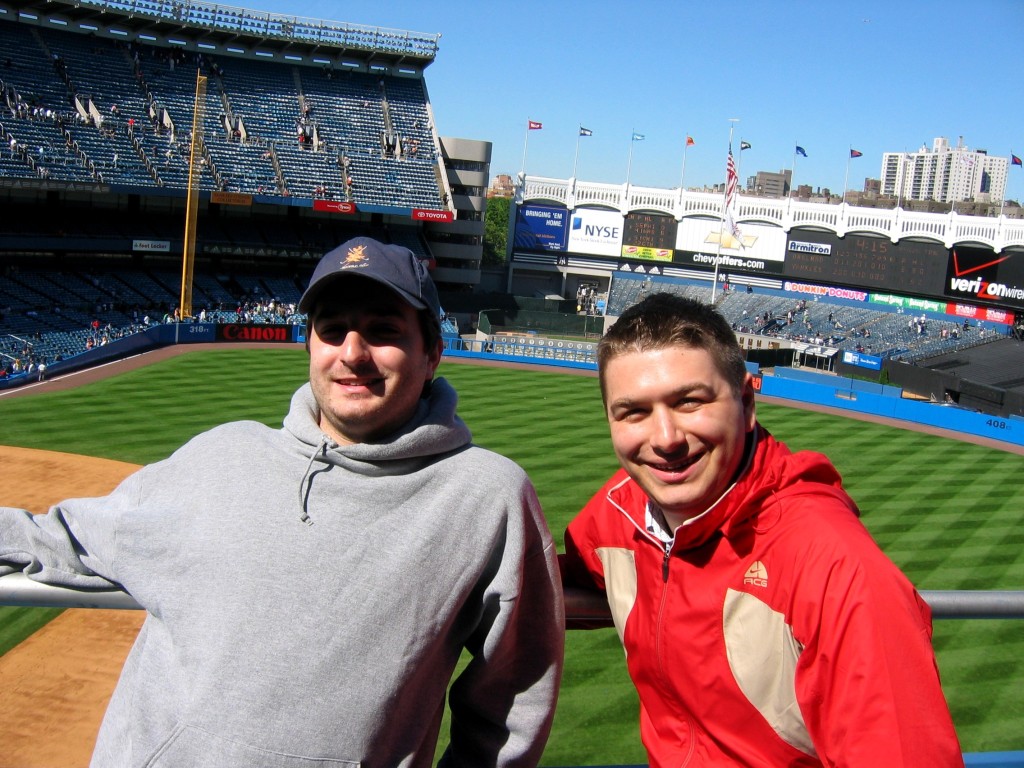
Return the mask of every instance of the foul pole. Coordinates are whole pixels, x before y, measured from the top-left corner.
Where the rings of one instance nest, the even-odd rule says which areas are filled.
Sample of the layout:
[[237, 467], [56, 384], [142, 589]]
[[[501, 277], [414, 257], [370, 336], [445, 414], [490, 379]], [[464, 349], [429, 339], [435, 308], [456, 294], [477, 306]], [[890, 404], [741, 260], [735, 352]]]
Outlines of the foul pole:
[[190, 147], [183, 260], [180, 305], [180, 316], [182, 320], [192, 316], [192, 292], [198, 206], [198, 190], [201, 172], [200, 162], [202, 141], [201, 134], [205, 109], [205, 101], [207, 78], [197, 71], [193, 118]]

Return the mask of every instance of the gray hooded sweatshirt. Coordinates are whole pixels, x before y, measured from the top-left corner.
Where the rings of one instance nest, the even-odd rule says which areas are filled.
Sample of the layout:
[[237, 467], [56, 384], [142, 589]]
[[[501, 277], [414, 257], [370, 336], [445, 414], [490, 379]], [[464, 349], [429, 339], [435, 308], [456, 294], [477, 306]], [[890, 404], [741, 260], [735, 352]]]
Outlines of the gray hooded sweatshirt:
[[550, 728], [561, 673], [564, 617], [554, 546], [532, 486], [522, 469], [502, 456], [472, 445], [469, 430], [455, 413], [456, 392], [440, 378], [409, 424], [381, 442], [339, 446], [319, 431], [317, 407], [308, 384], [298, 390], [280, 431], [255, 422], [232, 422], [198, 435], [167, 459], [140, 469], [105, 498], [67, 500], [37, 518], [22, 510], [0, 509], [0, 575], [21, 570], [37, 581], [88, 588], [120, 586], [147, 610], [147, 618], [125, 664], [99, 733], [92, 765], [201, 768], [343, 766], [430, 766], [449, 682], [464, 648], [471, 658], [450, 689], [452, 728], [442, 766], [536, 766]]

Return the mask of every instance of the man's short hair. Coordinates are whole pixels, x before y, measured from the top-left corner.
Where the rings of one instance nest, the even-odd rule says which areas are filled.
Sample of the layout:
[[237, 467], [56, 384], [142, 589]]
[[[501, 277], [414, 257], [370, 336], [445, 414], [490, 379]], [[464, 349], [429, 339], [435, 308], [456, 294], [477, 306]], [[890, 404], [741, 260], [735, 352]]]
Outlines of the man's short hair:
[[605, 334], [598, 344], [597, 355], [602, 396], [605, 396], [604, 372], [609, 362], [617, 355], [663, 349], [674, 346], [705, 350], [710, 354], [717, 368], [737, 394], [741, 394], [747, 371], [743, 352], [729, 323], [714, 307], [697, 300], [664, 292], [653, 294], [627, 309]]

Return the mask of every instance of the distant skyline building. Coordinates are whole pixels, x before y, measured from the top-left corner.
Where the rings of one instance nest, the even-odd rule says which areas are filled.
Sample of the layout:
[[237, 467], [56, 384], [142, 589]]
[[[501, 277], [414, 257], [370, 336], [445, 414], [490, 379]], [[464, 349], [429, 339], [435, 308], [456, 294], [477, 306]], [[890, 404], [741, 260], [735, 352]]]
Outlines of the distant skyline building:
[[889, 152], [883, 154], [881, 173], [881, 194], [895, 197], [900, 200], [931, 200], [943, 203], [969, 202], [1001, 202], [1005, 195], [1009, 158], [988, 155], [985, 150], [972, 150], [965, 147], [961, 136], [955, 146], [951, 147], [947, 138], [939, 137], [934, 139], [931, 149], [923, 146], [915, 152]]
[[758, 171], [755, 176], [748, 177], [745, 191], [762, 196], [774, 198], [784, 198], [789, 194], [792, 175], [792, 169], [784, 169], [776, 173], [763, 171]]

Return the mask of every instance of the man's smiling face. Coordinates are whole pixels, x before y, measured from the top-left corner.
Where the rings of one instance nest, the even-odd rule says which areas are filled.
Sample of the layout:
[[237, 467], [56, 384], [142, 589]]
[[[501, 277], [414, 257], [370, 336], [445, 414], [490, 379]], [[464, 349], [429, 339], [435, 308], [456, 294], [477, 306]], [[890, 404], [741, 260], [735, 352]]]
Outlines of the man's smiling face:
[[606, 409], [614, 450], [622, 466], [662, 510], [672, 527], [705, 511], [733, 481], [743, 459], [746, 436], [755, 426], [754, 394], [749, 374], [738, 393], [716, 367], [713, 357], [706, 350], [674, 345], [650, 350], [620, 353], [609, 360], [603, 372]]
[[426, 350], [419, 313], [396, 293], [374, 281], [353, 276], [344, 280], [316, 309], [310, 328], [309, 339], [311, 388], [320, 410], [320, 429], [341, 444], [374, 441], [396, 431], [413, 416], [425, 384], [431, 380], [441, 357], [441, 345]]

